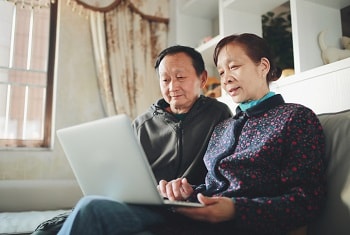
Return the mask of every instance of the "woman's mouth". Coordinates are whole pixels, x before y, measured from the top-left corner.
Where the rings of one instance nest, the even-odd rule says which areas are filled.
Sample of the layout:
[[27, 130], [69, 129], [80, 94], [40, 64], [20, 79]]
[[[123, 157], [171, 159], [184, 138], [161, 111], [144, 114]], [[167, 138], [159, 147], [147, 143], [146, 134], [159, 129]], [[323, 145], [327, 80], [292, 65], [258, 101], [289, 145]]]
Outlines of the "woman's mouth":
[[234, 87], [227, 89], [227, 93], [231, 96], [236, 96], [240, 87]]

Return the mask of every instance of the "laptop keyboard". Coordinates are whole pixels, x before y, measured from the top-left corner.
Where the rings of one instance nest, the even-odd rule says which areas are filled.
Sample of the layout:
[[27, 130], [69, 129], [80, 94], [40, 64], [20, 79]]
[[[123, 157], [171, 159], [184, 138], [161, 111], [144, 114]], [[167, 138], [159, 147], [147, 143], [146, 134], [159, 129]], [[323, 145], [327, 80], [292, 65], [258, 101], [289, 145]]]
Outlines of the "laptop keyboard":
[[204, 207], [204, 205], [200, 203], [195, 202], [181, 201], [173, 201], [166, 199], [164, 199], [164, 204], [174, 206], [192, 207]]

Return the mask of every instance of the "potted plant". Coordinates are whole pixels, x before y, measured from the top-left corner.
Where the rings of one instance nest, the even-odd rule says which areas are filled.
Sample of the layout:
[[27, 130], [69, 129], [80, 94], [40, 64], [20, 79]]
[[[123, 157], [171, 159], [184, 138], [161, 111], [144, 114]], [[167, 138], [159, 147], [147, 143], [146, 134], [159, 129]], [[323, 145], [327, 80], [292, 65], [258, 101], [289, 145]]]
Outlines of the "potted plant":
[[270, 11], [263, 15], [262, 16], [263, 37], [270, 45], [272, 50], [275, 55], [276, 59], [276, 65], [282, 69], [281, 70], [294, 68], [293, 49], [292, 35], [291, 28], [291, 15], [289, 11], [287, 11], [276, 14]]

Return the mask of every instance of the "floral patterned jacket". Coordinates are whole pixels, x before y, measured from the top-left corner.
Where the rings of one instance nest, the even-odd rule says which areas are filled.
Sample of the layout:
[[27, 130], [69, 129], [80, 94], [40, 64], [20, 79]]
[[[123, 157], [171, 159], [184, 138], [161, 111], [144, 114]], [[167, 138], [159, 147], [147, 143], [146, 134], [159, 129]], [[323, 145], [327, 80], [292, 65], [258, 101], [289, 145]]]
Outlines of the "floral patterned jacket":
[[310, 109], [298, 104], [286, 104], [281, 95], [276, 95], [243, 112], [238, 107], [236, 116], [220, 123], [215, 129], [208, 146], [204, 159], [208, 171], [205, 184], [197, 187], [194, 192], [212, 196], [224, 196], [232, 198], [235, 203], [235, 218], [227, 226], [245, 231], [263, 231], [272, 234], [278, 234], [309, 223], [319, 212], [323, 204], [326, 195], [325, 186], [325, 161], [324, 157], [325, 141], [322, 127], [316, 115]]

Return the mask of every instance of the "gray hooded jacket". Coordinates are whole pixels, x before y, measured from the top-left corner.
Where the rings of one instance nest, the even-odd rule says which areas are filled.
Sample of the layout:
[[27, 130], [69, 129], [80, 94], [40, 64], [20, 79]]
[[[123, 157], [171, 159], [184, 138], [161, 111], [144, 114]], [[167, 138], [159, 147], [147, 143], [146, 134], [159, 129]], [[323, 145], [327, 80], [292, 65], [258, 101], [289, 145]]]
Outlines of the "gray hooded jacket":
[[172, 114], [165, 111], [165, 108], [170, 106], [164, 99], [160, 99], [155, 103], [143, 114], [137, 117], [133, 122], [133, 126], [138, 138], [140, 141], [147, 156], [157, 181], [162, 179], [171, 180], [180, 177], [186, 177], [191, 184], [196, 184], [203, 183], [207, 171], [203, 162], [203, 157], [213, 130], [216, 124], [232, 116], [231, 112], [227, 105], [212, 98], [200, 96], [183, 120], [179, 120]]

